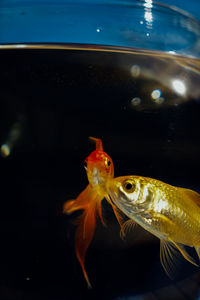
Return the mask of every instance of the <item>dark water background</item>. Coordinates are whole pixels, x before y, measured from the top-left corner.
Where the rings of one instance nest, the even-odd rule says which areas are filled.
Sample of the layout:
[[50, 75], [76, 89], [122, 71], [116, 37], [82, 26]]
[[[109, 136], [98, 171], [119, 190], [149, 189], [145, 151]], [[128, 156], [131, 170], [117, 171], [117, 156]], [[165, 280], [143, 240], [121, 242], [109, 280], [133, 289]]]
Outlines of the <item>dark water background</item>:
[[[197, 290], [193, 291], [191, 285], [197, 286], [198, 278], [198, 269], [183, 261], [182, 271], [175, 281], [171, 281], [163, 271], [159, 258], [159, 241], [138, 227], [124, 241], [119, 238], [119, 227], [110, 207], [105, 201], [103, 204], [107, 227], [98, 224], [94, 239], [87, 253], [86, 260], [86, 268], [94, 289], [88, 291], [74, 251], [74, 236], [75, 228], [72, 223], [75, 216], [66, 216], [62, 214], [62, 206], [65, 201], [76, 197], [88, 185], [83, 163], [84, 159], [94, 150], [94, 145], [88, 140], [89, 136], [101, 138], [106, 152], [113, 158], [116, 176], [129, 175], [141, 175], [155, 178], [173, 185], [181, 186], [200, 191], [200, 180], [199, 176], [200, 164], [200, 140], [199, 136], [200, 122], [200, 103], [198, 97], [199, 75], [197, 71], [184, 65], [184, 60], [177, 62], [173, 58], [139, 53], [121, 53], [80, 50], [19, 50], [0, 50], [0, 92], [1, 98], [0, 121], [0, 144], [10, 143], [12, 150], [9, 156], [0, 158], [1, 173], [0, 246], [0, 299], [124, 299], [139, 294], [152, 292], [155, 297], [155, 290], [165, 288], [169, 292], [169, 285], [177, 287], [178, 281], [184, 283], [179, 291], [182, 297], [177, 298], [176, 290], [171, 299], [196, 299]], [[169, 84], [172, 76], [185, 80], [187, 88], [186, 95], [178, 95]], [[162, 104], [151, 100], [151, 91], [158, 88], [162, 93]], [[165, 299], [164, 292], [155, 299]], [[135, 98], [139, 101], [130, 101]]]

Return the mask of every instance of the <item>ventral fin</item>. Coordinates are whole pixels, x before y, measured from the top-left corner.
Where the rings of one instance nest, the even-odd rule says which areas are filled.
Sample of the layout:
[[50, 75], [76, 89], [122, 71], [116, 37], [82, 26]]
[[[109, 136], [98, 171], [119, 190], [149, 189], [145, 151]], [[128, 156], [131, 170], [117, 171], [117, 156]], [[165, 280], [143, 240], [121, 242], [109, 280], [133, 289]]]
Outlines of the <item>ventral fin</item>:
[[181, 188], [180, 188], [182, 193], [192, 200], [193, 201], [200, 207], [200, 194], [195, 191], [189, 189]]
[[197, 253], [197, 254], [200, 261], [200, 246], [195, 246], [195, 249]]
[[176, 272], [178, 265], [179, 267], [181, 255], [189, 262], [196, 266], [198, 266], [195, 262], [194, 260], [188, 253], [183, 244], [177, 243], [170, 239], [168, 240], [161, 239], [160, 255], [161, 263], [167, 275], [172, 279], [175, 277]]
[[106, 227], [106, 225], [105, 221], [103, 217], [102, 206], [102, 201], [97, 201], [98, 205], [97, 206], [98, 211], [100, 220], [101, 220], [102, 224]]
[[174, 279], [177, 267], [179, 263], [179, 261], [178, 259], [180, 255], [179, 252], [175, 246], [170, 242], [163, 239], [160, 242], [160, 257], [161, 263], [167, 275], [172, 279]]

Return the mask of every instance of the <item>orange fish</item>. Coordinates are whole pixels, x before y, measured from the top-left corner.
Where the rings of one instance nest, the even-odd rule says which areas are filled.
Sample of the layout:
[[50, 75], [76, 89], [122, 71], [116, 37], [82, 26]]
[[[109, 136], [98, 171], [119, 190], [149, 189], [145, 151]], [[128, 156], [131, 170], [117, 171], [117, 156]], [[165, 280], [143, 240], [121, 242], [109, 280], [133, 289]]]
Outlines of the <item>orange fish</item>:
[[90, 137], [90, 139], [96, 142], [96, 149], [86, 158], [84, 162], [84, 166], [86, 170], [89, 183], [85, 190], [82, 191], [78, 197], [74, 200], [67, 201], [64, 205], [64, 211], [66, 214], [70, 214], [77, 210], [84, 210], [80, 217], [76, 221], [77, 227], [75, 239], [75, 245], [76, 255], [79, 261], [85, 278], [87, 282], [89, 288], [91, 288], [91, 284], [90, 282], [84, 266], [86, 252], [94, 234], [96, 223], [97, 211], [102, 223], [105, 225], [103, 220], [101, 203], [104, 198], [111, 204], [119, 224], [121, 224], [121, 217], [120, 212], [112, 203], [107, 192], [107, 182], [114, 177], [114, 168], [112, 160], [108, 154], [103, 151], [103, 146], [101, 140], [96, 138]]

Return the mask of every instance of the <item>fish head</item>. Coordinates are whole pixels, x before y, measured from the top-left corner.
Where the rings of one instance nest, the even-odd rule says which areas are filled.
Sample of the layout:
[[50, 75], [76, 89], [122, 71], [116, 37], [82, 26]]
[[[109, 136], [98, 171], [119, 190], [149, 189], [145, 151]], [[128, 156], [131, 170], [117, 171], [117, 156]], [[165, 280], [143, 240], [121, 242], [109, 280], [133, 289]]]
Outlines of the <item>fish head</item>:
[[115, 178], [108, 183], [108, 190], [109, 196], [112, 202], [128, 216], [131, 217], [135, 214], [142, 214], [146, 211], [153, 196], [152, 192], [147, 183], [146, 183], [138, 176], [123, 176]]
[[86, 170], [89, 182], [92, 186], [105, 185], [106, 181], [109, 179], [114, 177], [114, 166], [112, 160], [108, 154], [103, 151], [97, 150], [95, 150], [86, 158], [84, 162], [84, 166]]

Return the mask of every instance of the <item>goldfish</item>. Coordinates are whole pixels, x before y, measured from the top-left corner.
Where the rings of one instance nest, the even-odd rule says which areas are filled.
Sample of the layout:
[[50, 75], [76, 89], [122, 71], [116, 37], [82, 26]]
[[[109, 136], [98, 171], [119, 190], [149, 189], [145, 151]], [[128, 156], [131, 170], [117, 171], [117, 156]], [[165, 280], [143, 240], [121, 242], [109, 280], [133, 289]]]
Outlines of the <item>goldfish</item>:
[[111, 204], [114, 212], [119, 224], [123, 224], [121, 222], [122, 217], [119, 210], [113, 205], [107, 192], [107, 181], [114, 179], [114, 167], [113, 162], [111, 158], [108, 154], [103, 151], [103, 145], [101, 139], [90, 137], [90, 139], [96, 143], [96, 149], [85, 159], [84, 164], [86, 171], [89, 183], [86, 187], [75, 200], [71, 200], [64, 203], [63, 210], [65, 214], [70, 214], [78, 210], [82, 210], [83, 211], [76, 221], [77, 227], [75, 237], [75, 250], [77, 258], [81, 266], [83, 274], [86, 280], [88, 287], [91, 288], [91, 284], [85, 268], [85, 258], [86, 252], [93, 237], [95, 229], [96, 223], [96, 218], [98, 214], [103, 225], [105, 225], [102, 213], [102, 208], [101, 203], [104, 198]]
[[181, 253], [184, 258], [191, 263], [197, 266], [196, 262], [189, 254], [185, 246], [194, 247], [200, 260], [200, 194], [192, 190], [170, 185], [155, 179], [139, 176], [122, 176], [114, 179], [108, 182], [107, 188], [111, 201], [130, 219], [123, 224], [124, 230], [135, 224], [138, 224], [155, 236], [160, 239], [160, 257], [161, 263], [166, 273], [173, 279], [174, 273], [177, 262], [177, 254]]

